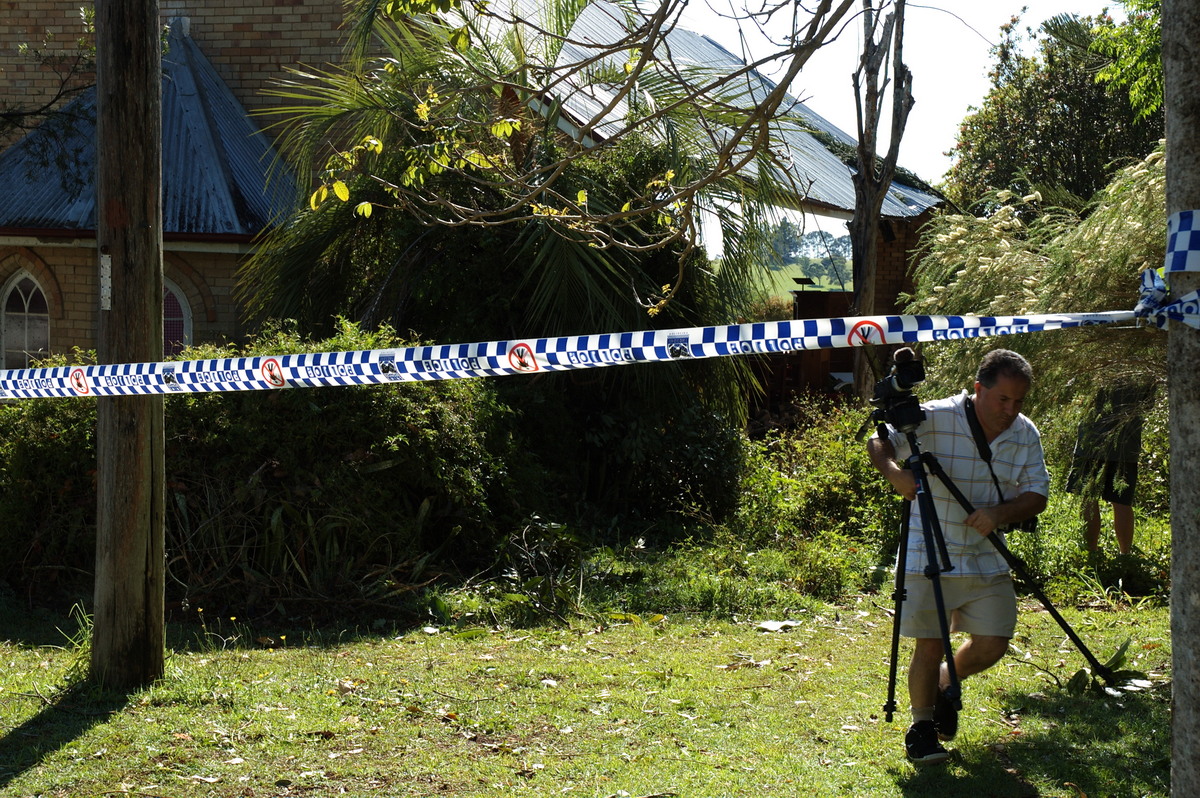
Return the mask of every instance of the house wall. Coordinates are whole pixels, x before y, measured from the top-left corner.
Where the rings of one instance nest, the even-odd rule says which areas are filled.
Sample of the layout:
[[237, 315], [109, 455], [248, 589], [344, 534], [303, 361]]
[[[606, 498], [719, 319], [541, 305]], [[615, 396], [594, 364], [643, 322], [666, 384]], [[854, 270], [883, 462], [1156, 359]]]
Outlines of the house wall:
[[877, 254], [877, 273], [875, 306], [870, 313], [864, 315], [892, 314], [898, 311], [897, 298], [900, 293], [913, 291], [911, 257], [918, 243], [921, 230], [932, 216], [931, 210], [917, 217], [900, 220], [890, 220], [883, 223]]
[[318, 66], [340, 60], [343, 40], [344, 3], [324, 0], [190, 0], [160, 0], [160, 11], [164, 21], [174, 17], [188, 17], [191, 36], [238, 99], [251, 113], [288, 102], [262, 94], [275, 81], [288, 75], [287, 68], [305, 64]]
[[[191, 35], [242, 104], [251, 112], [283, 103], [262, 93], [272, 82], [287, 75], [286, 67], [302, 64], [318, 65], [339, 60], [343, 41], [343, 3], [326, 0], [160, 0], [160, 13], [164, 23], [177, 16], [190, 19]], [[60, 57], [59, 70], [64, 70], [73, 61], [69, 57], [84, 33], [77, 0], [0, 0], [0, 100], [24, 108], [35, 107], [52, 98], [61, 83], [55, 69], [37, 64], [17, 50], [23, 44], [41, 50], [47, 32], [53, 37], [45, 44], [45, 51]], [[71, 85], [86, 86], [95, 80], [90, 73], [81, 73]]]
[[[187, 17], [190, 35], [246, 110], [252, 113], [287, 102], [262, 94], [278, 79], [287, 76], [287, 67], [305, 64], [317, 65], [339, 60], [343, 39], [343, 3], [318, 0], [160, 0], [162, 22], [178, 17]], [[51, 101], [62, 86], [60, 75], [67, 72], [84, 31], [77, 0], [0, 0], [0, 105], [30, 109]], [[77, 240], [69, 247], [48, 240], [8, 247], [0, 239], [0, 286], [19, 270], [29, 270], [46, 293], [50, 311], [50, 345], [53, 353], [67, 353], [76, 347], [87, 350], [96, 348], [97, 323], [96, 250]], [[234, 252], [179, 250], [169, 241], [164, 244], [164, 275], [178, 286], [190, 305], [193, 342], [238, 341], [245, 333], [242, 310], [234, 298], [236, 270], [245, 257]], [[22, 43], [54, 55], [58, 60], [56, 67], [39, 64], [18, 50]], [[93, 84], [95, 75], [82, 71], [68, 86], [80, 88]], [[25, 132], [17, 129], [9, 139], [0, 138], [0, 150]], [[270, 134], [271, 117], [255, 120]]]
[[[95, 249], [89, 247], [43, 246], [0, 246], [0, 285], [5, 285], [11, 277], [22, 271], [28, 272], [43, 290], [47, 300], [50, 325], [50, 349], [52, 354], [68, 354], [74, 349], [95, 350], [98, 330], [97, 269]], [[235, 275], [241, 257], [230, 253], [195, 253], [165, 252], [164, 257], [164, 276], [176, 284], [191, 310], [192, 343], [237, 341], [243, 334], [243, 327], [234, 297]]]

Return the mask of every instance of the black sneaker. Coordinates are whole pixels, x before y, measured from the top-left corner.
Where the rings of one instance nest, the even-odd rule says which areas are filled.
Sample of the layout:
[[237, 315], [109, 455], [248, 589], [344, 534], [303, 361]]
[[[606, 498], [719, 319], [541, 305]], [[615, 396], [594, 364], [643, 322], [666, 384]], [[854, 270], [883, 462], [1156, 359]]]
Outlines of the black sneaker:
[[943, 763], [948, 759], [949, 753], [939, 742], [936, 728], [933, 721], [917, 721], [911, 726], [906, 734], [905, 741], [906, 754], [909, 761], [918, 767]]
[[956, 737], [958, 726], [958, 712], [952, 700], [946, 695], [944, 690], [939, 688], [934, 708], [933, 721], [936, 727], [938, 739], [942, 741], [951, 741]]

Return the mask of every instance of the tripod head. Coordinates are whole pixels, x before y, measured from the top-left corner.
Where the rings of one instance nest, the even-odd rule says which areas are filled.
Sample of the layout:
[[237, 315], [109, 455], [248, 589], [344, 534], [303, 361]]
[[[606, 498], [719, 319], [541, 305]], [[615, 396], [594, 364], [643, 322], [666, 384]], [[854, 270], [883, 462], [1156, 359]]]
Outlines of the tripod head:
[[892, 370], [875, 384], [873, 396], [870, 401], [875, 408], [870, 417], [880, 428], [880, 437], [886, 437], [883, 427], [885, 423], [904, 433], [913, 432], [926, 417], [917, 397], [912, 391], [913, 387], [925, 379], [924, 365], [911, 348], [904, 347], [894, 352]]

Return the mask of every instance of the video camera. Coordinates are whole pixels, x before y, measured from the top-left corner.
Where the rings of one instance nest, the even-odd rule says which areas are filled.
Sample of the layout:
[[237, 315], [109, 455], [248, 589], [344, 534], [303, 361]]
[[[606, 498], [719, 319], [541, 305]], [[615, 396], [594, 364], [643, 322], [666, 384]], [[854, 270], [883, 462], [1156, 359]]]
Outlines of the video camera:
[[[924, 361], [918, 360], [912, 348], [904, 347], [894, 352], [892, 370], [875, 384], [873, 396], [870, 401], [876, 408], [870, 417], [882, 428], [885, 423], [902, 432], [914, 430], [926, 417], [917, 397], [912, 391], [913, 387], [925, 379]], [[881, 428], [880, 437], [887, 437]]]

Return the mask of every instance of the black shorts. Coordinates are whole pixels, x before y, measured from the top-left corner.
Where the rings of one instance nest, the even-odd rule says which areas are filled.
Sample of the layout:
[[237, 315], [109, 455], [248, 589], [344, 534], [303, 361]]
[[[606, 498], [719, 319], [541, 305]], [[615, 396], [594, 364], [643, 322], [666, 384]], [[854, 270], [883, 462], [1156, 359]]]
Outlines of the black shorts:
[[1098, 479], [1101, 485], [1100, 498], [1105, 502], [1127, 505], [1133, 504], [1136, 487], [1137, 473], [1137, 462], [1123, 462], [1077, 457], [1073, 462], [1067, 479], [1066, 490], [1071, 493], [1080, 494], [1088, 484]]

